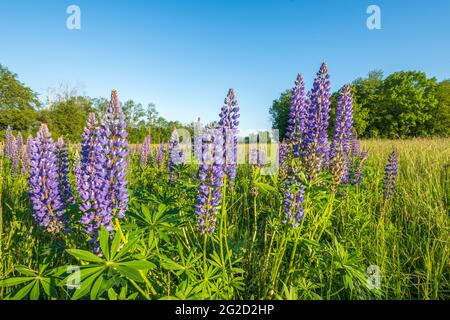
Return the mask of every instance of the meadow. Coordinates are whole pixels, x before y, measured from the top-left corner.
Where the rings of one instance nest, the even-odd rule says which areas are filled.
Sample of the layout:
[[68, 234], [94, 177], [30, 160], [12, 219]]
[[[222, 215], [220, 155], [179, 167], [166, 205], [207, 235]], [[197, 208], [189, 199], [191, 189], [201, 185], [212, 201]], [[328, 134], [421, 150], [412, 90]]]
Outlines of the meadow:
[[[416, 139], [399, 141], [383, 140], [363, 141], [369, 152], [362, 185], [355, 188], [349, 187], [344, 198], [335, 198], [331, 208], [327, 194], [308, 216], [300, 230], [285, 229], [281, 222], [281, 197], [275, 192], [277, 176], [259, 176], [260, 167], [252, 165], [240, 165], [237, 172], [238, 182], [227, 198], [227, 228], [207, 239], [198, 232], [192, 208], [195, 201], [194, 165], [182, 165], [177, 183], [170, 183], [167, 169], [151, 165], [141, 170], [138, 153], [131, 156], [130, 184], [131, 190], [130, 212], [121, 224], [126, 244], [112, 261], [125, 261], [136, 268], [123, 273], [102, 269], [103, 260], [88, 255], [89, 247], [73, 230], [65, 239], [53, 239], [38, 227], [32, 217], [27, 191], [26, 176], [11, 175], [9, 162], [2, 159], [0, 246], [0, 275], [1, 281], [0, 298], [75, 299], [79, 298], [104, 299], [401, 299], [446, 299], [450, 298], [449, 238], [450, 168], [450, 139]], [[382, 189], [385, 162], [393, 146], [399, 151], [399, 177], [395, 195], [389, 204], [383, 206]], [[81, 266], [81, 289], [67, 289], [68, 265]], [[381, 273], [380, 288], [368, 288], [366, 270], [371, 265], [379, 265]], [[219, 244], [225, 238], [227, 246], [225, 257], [221, 260]], [[312, 216], [321, 215], [328, 210], [330, 218], [324, 221]], [[101, 283], [90, 277], [96, 270]], [[83, 249], [88, 251], [75, 253], [66, 250]], [[76, 208], [71, 208], [73, 216], [77, 217]]]
[[[275, 157], [252, 145], [236, 145], [239, 109], [231, 88], [220, 112], [217, 128], [200, 128], [203, 134], [194, 136], [192, 158], [182, 149], [176, 129], [167, 144], [152, 145], [148, 136], [141, 145], [128, 145], [125, 119], [116, 91], [112, 92], [109, 106], [102, 120], [90, 113], [80, 144], [66, 144], [62, 138], [54, 141], [46, 125], [42, 124], [36, 136], [24, 141], [20, 133], [7, 129], [0, 164], [0, 299], [105, 299], [114, 300], [161, 299], [450, 299], [449, 237], [450, 233], [450, 138], [437, 138], [401, 140], [358, 140], [352, 129], [352, 96], [350, 86], [343, 86], [338, 100], [333, 134], [328, 138], [330, 88], [326, 65], [322, 64], [310, 94], [306, 95], [300, 74], [293, 90], [286, 139], [280, 144]], [[236, 162], [237, 148], [243, 148], [248, 160], [244, 163]], [[270, 174], [263, 174], [270, 161], [276, 161], [280, 168]]]

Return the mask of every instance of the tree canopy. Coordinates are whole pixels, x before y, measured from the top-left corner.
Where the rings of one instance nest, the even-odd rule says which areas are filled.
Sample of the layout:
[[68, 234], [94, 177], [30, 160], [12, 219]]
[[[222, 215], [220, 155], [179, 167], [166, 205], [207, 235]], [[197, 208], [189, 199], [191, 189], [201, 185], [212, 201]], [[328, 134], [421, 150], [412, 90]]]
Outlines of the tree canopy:
[[[360, 137], [402, 138], [432, 136], [436, 135], [443, 136], [450, 136], [450, 81], [446, 80], [439, 83], [436, 78], [428, 78], [424, 72], [414, 71], [404, 71], [396, 72], [384, 78], [382, 70], [370, 71], [366, 78], [359, 78], [352, 82], [352, 92], [354, 99], [354, 128]], [[269, 110], [272, 120], [273, 128], [280, 129], [280, 136], [284, 136], [290, 107], [290, 90], [282, 93], [278, 99], [274, 100]], [[330, 132], [332, 132], [333, 121], [338, 92], [334, 92], [331, 99], [331, 110]]]

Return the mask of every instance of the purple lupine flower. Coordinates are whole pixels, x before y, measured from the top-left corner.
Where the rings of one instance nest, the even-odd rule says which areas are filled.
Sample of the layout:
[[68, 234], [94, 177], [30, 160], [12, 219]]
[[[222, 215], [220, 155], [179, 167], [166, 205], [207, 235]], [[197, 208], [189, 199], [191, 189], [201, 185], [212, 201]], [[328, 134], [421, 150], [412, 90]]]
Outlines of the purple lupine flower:
[[33, 216], [40, 226], [50, 233], [55, 234], [64, 230], [67, 224], [67, 220], [65, 216], [63, 204], [61, 200], [58, 177], [58, 162], [56, 154], [56, 148], [51, 137], [50, 133], [46, 124], [42, 124], [31, 147], [31, 156], [29, 176], [28, 180], [30, 197], [33, 207], [34, 212]]
[[336, 110], [336, 118], [333, 138], [330, 151], [330, 164], [331, 170], [335, 184], [335, 188], [347, 175], [350, 146], [350, 139], [352, 134], [353, 114], [353, 100], [350, 85], [345, 85], [341, 90], [338, 100]]
[[249, 164], [255, 165], [258, 164], [258, 150], [255, 144], [251, 144], [249, 148]]
[[141, 144], [140, 157], [140, 165], [142, 169], [145, 169], [147, 165], [149, 159], [151, 144], [151, 140], [149, 135], [147, 135], [144, 139], [144, 141], [142, 145]]
[[170, 179], [171, 183], [175, 178], [175, 174], [174, 173], [176, 166], [182, 163], [184, 159], [183, 152], [179, 143], [179, 137], [178, 132], [175, 127], [172, 133], [171, 137], [169, 141], [169, 157], [168, 168], [170, 175]]
[[361, 152], [360, 147], [360, 141], [358, 140], [355, 132], [351, 132], [349, 158], [347, 162], [347, 169], [348, 167], [347, 173], [343, 178], [343, 183], [353, 185], [351, 186], [361, 185], [363, 177], [363, 172], [364, 164], [368, 156], [367, 152], [364, 148]]
[[99, 131], [95, 113], [89, 113], [85, 127], [82, 135], [81, 154], [81, 159], [75, 163], [75, 174], [78, 194], [81, 200], [80, 209], [83, 214], [81, 222], [85, 227], [85, 231], [91, 238], [91, 243], [95, 243], [98, 233], [99, 228], [103, 225], [112, 231], [111, 216], [106, 213], [105, 196], [102, 192], [102, 186], [107, 182], [104, 178], [102, 168], [96, 166], [98, 151], [97, 140]]
[[236, 175], [237, 161], [237, 146], [238, 138], [237, 136], [238, 132], [237, 128], [239, 124], [238, 118], [240, 117], [239, 112], [239, 108], [235, 96], [234, 91], [231, 87], [224, 101], [224, 105], [221, 109], [219, 124], [222, 130], [222, 133], [224, 137], [224, 148], [225, 152], [224, 156], [225, 172], [232, 182], [234, 180]]
[[66, 208], [69, 205], [74, 203], [74, 199], [68, 175], [69, 168], [68, 149], [66, 144], [62, 138], [59, 138], [55, 144], [56, 148], [56, 152], [58, 163], [58, 175], [60, 192], [61, 200]]
[[161, 142], [157, 150], [156, 155], [156, 161], [159, 168], [161, 168], [164, 166], [165, 156], [165, 150], [163, 142], [162, 144]]
[[385, 167], [385, 177], [383, 185], [384, 196], [384, 200], [386, 201], [392, 198], [394, 191], [397, 179], [398, 173], [398, 154], [395, 148], [389, 156], [388, 161]]
[[22, 168], [21, 170], [22, 174], [26, 174], [28, 171], [29, 166], [31, 157], [31, 151], [32, 147], [33, 139], [31, 135], [29, 135], [27, 139], [24, 152], [22, 152]]
[[202, 159], [202, 142], [203, 126], [201, 122], [200, 118], [198, 118], [194, 125], [194, 162], [197, 163], [201, 163]]
[[298, 74], [295, 84], [291, 94], [290, 109], [286, 134], [286, 138], [288, 142], [292, 144], [292, 148], [294, 157], [299, 157], [301, 152], [300, 147], [303, 135], [305, 131], [305, 126], [307, 111], [308, 106], [305, 94], [304, 83], [301, 74]]
[[10, 148], [11, 150], [12, 155], [11, 160], [12, 160], [11, 171], [12, 173], [16, 173], [20, 170], [19, 169], [21, 158], [22, 148], [23, 142], [21, 134], [19, 133], [16, 139], [13, 135], [10, 140], [12, 144]]
[[204, 133], [202, 141], [203, 143], [202, 152], [202, 162], [199, 168], [199, 176], [200, 183], [196, 200], [195, 210], [198, 223], [201, 233], [214, 233], [216, 222], [216, 214], [222, 199], [222, 192], [224, 172], [224, 161], [223, 138], [221, 129], [209, 129]]
[[283, 140], [279, 146], [278, 160], [279, 166], [279, 173], [281, 180], [285, 179], [287, 177], [289, 169], [289, 167], [290, 145], [285, 141], [287, 140]]
[[10, 126], [8, 126], [5, 132], [5, 139], [4, 152], [4, 156], [8, 158], [12, 158], [14, 152], [15, 146], [15, 140], [12, 129]]
[[308, 175], [311, 180], [315, 180], [322, 166], [326, 165], [328, 158], [328, 140], [327, 131], [329, 119], [330, 105], [330, 82], [326, 64], [323, 63], [314, 82], [312, 90], [309, 96], [309, 104], [304, 137], [302, 143], [302, 152], [305, 165]]
[[290, 179], [286, 182], [286, 186], [284, 194], [284, 207], [283, 211], [284, 217], [282, 221], [284, 224], [288, 224], [292, 229], [298, 226], [300, 221], [303, 217], [304, 209], [303, 207], [305, 190], [303, 185], [294, 177], [290, 177]]
[[98, 129], [98, 136], [95, 150], [97, 163], [96, 165], [97, 179], [104, 184], [98, 196], [101, 201], [101, 208], [107, 219], [114, 217], [123, 218], [128, 207], [128, 199], [127, 182], [126, 178], [127, 170], [127, 163], [126, 158], [128, 154], [128, 147], [125, 117], [120, 104], [117, 91], [113, 90], [111, 94], [111, 100], [109, 105], [103, 122]]

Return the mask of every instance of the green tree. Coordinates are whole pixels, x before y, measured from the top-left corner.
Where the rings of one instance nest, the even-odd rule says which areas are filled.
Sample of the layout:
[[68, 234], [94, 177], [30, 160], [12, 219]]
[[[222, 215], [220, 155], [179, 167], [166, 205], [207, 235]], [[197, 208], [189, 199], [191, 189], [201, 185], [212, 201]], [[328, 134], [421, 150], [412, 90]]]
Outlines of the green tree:
[[435, 123], [435, 132], [440, 135], [446, 136], [450, 136], [450, 80], [446, 80], [439, 83], [436, 89], [436, 97], [438, 101], [438, 105], [436, 111], [434, 115]]
[[279, 98], [273, 101], [272, 105], [269, 110], [269, 113], [271, 117], [272, 123], [272, 129], [279, 129], [279, 137], [281, 141], [285, 136], [287, 124], [288, 119], [290, 110], [290, 104], [291, 90], [287, 90], [281, 94]]

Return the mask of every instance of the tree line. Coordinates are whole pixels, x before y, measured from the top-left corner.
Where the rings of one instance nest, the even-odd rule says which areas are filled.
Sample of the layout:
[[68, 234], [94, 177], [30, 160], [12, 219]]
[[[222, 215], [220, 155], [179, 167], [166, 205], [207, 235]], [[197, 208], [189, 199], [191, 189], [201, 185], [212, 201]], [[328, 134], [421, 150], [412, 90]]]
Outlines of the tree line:
[[[424, 72], [416, 71], [399, 71], [385, 77], [382, 71], [376, 70], [368, 73], [367, 77], [355, 79], [352, 83], [352, 89], [354, 113], [354, 127], [359, 137], [370, 138], [400, 138], [442, 136], [450, 136], [450, 79], [438, 82], [436, 78], [428, 78]], [[269, 111], [274, 129], [280, 129], [280, 138], [285, 134], [290, 106], [291, 90], [286, 90], [272, 104]], [[330, 134], [332, 131], [333, 118], [337, 101], [338, 91], [331, 96], [331, 109]]]
[[[354, 101], [354, 126], [359, 137], [374, 138], [399, 138], [437, 136], [450, 136], [450, 79], [438, 82], [436, 78], [428, 78], [424, 72], [414, 71], [399, 71], [384, 78], [383, 71], [370, 71], [367, 77], [355, 79], [352, 83], [352, 90]], [[67, 142], [79, 142], [86, 122], [87, 114], [94, 111], [99, 117], [108, 105], [109, 98], [91, 98], [84, 95], [77, 94], [76, 90], [66, 90], [50, 103], [45, 104], [39, 100], [37, 93], [19, 81], [17, 75], [4, 66], [0, 64], [0, 128], [3, 138], [5, 129], [9, 126], [15, 131], [20, 131], [25, 138], [28, 134], [34, 135], [41, 123], [46, 123], [55, 138], [62, 136]], [[174, 128], [185, 128], [193, 134], [194, 123], [186, 124], [168, 120], [159, 115], [153, 102], [146, 105], [129, 100], [122, 104], [126, 119], [130, 143], [141, 143], [146, 135], [150, 135], [153, 143], [168, 142]], [[290, 106], [290, 90], [286, 90], [272, 104], [269, 110], [272, 120], [273, 128], [280, 129], [280, 137], [284, 137]], [[331, 99], [332, 108], [330, 126], [331, 134], [335, 107], [339, 92], [335, 92]]]
[[[92, 98], [77, 94], [76, 90], [67, 88], [61, 93], [57, 94], [54, 101], [45, 104], [39, 100], [37, 94], [31, 89], [19, 81], [17, 75], [4, 66], [0, 65], [0, 127], [3, 138], [5, 130], [9, 126], [15, 131], [20, 131], [25, 138], [30, 134], [35, 135], [41, 123], [47, 123], [48, 127], [54, 138], [63, 137], [66, 141], [76, 143], [80, 141], [83, 130], [85, 126], [88, 113], [93, 112], [100, 116], [105, 112], [109, 102], [109, 98]], [[144, 105], [131, 100], [121, 103], [126, 118], [129, 143], [142, 143], [146, 135], [150, 135], [152, 143], [168, 142], [174, 128], [184, 128], [193, 133], [193, 124], [183, 124], [177, 121], [170, 121], [160, 116], [153, 103]]]

